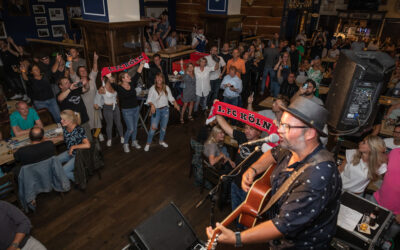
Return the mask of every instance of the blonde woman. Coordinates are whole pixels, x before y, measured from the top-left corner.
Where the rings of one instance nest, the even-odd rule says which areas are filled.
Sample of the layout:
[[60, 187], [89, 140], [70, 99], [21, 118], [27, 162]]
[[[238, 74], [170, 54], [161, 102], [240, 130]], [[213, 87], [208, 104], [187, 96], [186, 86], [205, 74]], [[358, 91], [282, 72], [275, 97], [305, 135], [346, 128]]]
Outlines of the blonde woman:
[[150, 88], [146, 104], [150, 105], [151, 111], [151, 126], [149, 130], [147, 141], [145, 146], [144, 151], [148, 151], [154, 135], [159, 125], [160, 125], [160, 134], [159, 143], [162, 147], [167, 148], [168, 144], [164, 140], [164, 139], [169, 118], [169, 102], [175, 106], [173, 107], [179, 111], [179, 106], [173, 97], [170, 88], [166, 85], [163, 73], [160, 72], [156, 74], [155, 80], [155, 84]]
[[346, 150], [346, 159], [339, 167], [339, 171], [341, 172], [342, 182], [342, 188], [347, 191], [361, 195], [371, 180], [373, 182], [379, 179], [379, 175], [385, 174], [387, 167], [387, 158], [385, 153], [386, 147], [384, 142], [379, 136], [369, 135], [362, 140], [359, 144], [358, 149]]
[[288, 78], [290, 71], [291, 73], [291, 68], [290, 57], [288, 52], [284, 52], [279, 58], [279, 62], [275, 65], [274, 69], [277, 73], [277, 78], [278, 82], [272, 81], [271, 82], [271, 92], [273, 97], [277, 97], [280, 92], [280, 84]]
[[184, 104], [183, 105], [181, 114], [180, 119], [181, 124], [185, 123], [184, 122], [184, 115], [187, 108], [188, 106], [188, 118], [191, 122], [193, 119], [192, 114], [194, 103], [196, 100], [196, 79], [194, 73], [194, 66], [192, 63], [188, 63], [187, 66], [185, 74], [183, 76], [183, 81], [184, 85], [183, 94], [182, 100]]
[[226, 148], [223, 144], [225, 135], [224, 131], [218, 126], [214, 126], [204, 146], [204, 154], [208, 159], [209, 163], [213, 166], [219, 163], [226, 164], [224, 163], [229, 163], [232, 168], [236, 167], [235, 166], [235, 164], [229, 157], [229, 155]]
[[79, 113], [75, 112], [71, 110], [65, 110], [61, 112], [61, 124], [63, 128], [63, 133], [64, 141], [67, 147], [67, 151], [64, 152], [57, 156], [57, 157], [63, 166], [64, 171], [69, 179], [74, 182], [74, 165], [75, 161], [76, 149], [87, 149], [91, 146], [89, 141], [86, 136], [85, 131], [80, 125], [81, 121]]

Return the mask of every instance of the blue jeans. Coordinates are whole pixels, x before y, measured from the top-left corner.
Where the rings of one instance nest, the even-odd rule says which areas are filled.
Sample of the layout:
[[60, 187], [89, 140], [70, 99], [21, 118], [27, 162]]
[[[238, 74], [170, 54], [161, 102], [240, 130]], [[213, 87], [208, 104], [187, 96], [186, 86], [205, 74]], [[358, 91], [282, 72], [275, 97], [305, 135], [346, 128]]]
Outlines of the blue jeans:
[[239, 96], [237, 97], [226, 97], [224, 96], [223, 102], [227, 103], [232, 105], [239, 106]]
[[[278, 84], [279, 87], [279, 83], [276, 80], [276, 73], [274, 69], [272, 68], [264, 68], [262, 81], [261, 84], [261, 92], [264, 92], [265, 88], [265, 82], [267, 78], [267, 77], [269, 73], [270, 78], [271, 94], [275, 94], [272, 91], [272, 86]], [[279, 89], [277, 94], [276, 92], [276, 97], [279, 93]]]
[[[232, 181], [231, 186], [231, 201], [232, 211], [234, 210], [246, 199], [247, 193], [244, 191], [239, 187], [238, 187], [234, 181]], [[237, 227], [241, 229], [245, 229], [243, 225], [238, 223], [238, 218], [234, 221], [236, 221], [236, 227]]]
[[148, 135], [147, 140], [147, 144], [151, 144], [154, 135], [157, 129], [159, 124], [160, 124], [160, 135], [159, 140], [160, 142], [164, 141], [164, 139], [169, 118], [169, 107], [168, 106], [161, 108], [157, 108], [155, 113], [151, 116], [151, 124]]
[[206, 110], [207, 106], [207, 103], [208, 95], [204, 96], [200, 96], [196, 95], [196, 101], [194, 107], [194, 112], [197, 112], [200, 104], [200, 107], [201, 105], [202, 110]]
[[212, 106], [214, 101], [214, 100], [218, 98], [218, 95], [220, 88], [222, 80], [222, 79], [217, 78], [219, 79], [214, 80], [210, 80], [211, 90], [210, 94], [209, 95], [209, 100], [208, 102], [210, 106]]
[[129, 139], [131, 136], [132, 142], [136, 140], [137, 132], [137, 127], [139, 116], [139, 111], [140, 107], [138, 106], [134, 108], [124, 109], [122, 109], [122, 112], [123, 116], [127, 129], [124, 135], [124, 143], [127, 144], [129, 143]]
[[61, 120], [59, 107], [55, 98], [52, 98], [44, 101], [34, 100], [33, 102], [36, 109], [40, 109], [45, 108], [50, 112], [53, 118], [56, 123], [60, 123]]
[[72, 181], [74, 181], [74, 170], [75, 156], [73, 156], [69, 155], [69, 151], [68, 150], [64, 152], [58, 155], [57, 154], [57, 158], [63, 166], [63, 169], [67, 177]]

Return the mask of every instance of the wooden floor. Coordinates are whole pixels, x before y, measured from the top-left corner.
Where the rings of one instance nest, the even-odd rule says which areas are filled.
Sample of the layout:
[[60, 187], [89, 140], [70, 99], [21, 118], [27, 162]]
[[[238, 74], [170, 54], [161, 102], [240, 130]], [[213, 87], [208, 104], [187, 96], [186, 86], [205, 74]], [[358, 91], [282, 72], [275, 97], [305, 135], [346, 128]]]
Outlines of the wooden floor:
[[[129, 243], [128, 236], [132, 229], [165, 205], [173, 201], [188, 220], [200, 239], [206, 239], [205, 228], [208, 224], [210, 204], [206, 202], [201, 208], [197, 209], [193, 206], [208, 192], [199, 193], [199, 188], [194, 186], [193, 178], [188, 178], [190, 159], [189, 139], [203, 122], [195, 121], [184, 125], [178, 124], [171, 124], [168, 128], [166, 140], [169, 144], [169, 149], [164, 149], [154, 143], [148, 153], [141, 150], [133, 150], [127, 154], [123, 152], [122, 147], [116, 140], [111, 148], [104, 147], [105, 167], [102, 171], [102, 177], [100, 181], [96, 175], [91, 178], [85, 193], [74, 189], [64, 195], [64, 199], [56, 193], [43, 194], [39, 195], [37, 211], [29, 216], [34, 227], [32, 234], [38, 239], [49, 249], [121, 249]], [[217, 218], [222, 220], [230, 211], [226, 207], [226, 211], [217, 211]], [[139, 130], [138, 137], [140, 144], [144, 144], [146, 138], [143, 130]], [[225, 246], [221, 249], [231, 249]]]

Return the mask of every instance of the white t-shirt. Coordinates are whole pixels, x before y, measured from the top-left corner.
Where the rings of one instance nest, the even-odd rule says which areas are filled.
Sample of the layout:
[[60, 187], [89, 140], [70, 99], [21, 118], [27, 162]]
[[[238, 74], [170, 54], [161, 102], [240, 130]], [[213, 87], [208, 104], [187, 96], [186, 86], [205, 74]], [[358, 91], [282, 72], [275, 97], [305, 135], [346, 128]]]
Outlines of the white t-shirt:
[[[219, 68], [216, 70], [210, 73], [210, 80], [214, 80], [218, 79], [220, 74], [221, 74], [221, 68], [223, 68], [226, 64], [224, 60], [221, 56], [218, 56], [220, 60], [219, 64]], [[213, 60], [211, 55], [209, 55], [205, 57], [207, 61], [207, 66], [212, 67], [210, 68], [215, 68], [215, 66], [216, 62]]]
[[203, 71], [200, 70], [200, 67], [195, 67], [194, 72], [195, 70], [196, 86], [196, 95], [199, 96], [208, 96], [209, 93], [211, 89], [210, 82], [210, 71], [211, 73], [214, 69], [214, 68], [207, 66], [205, 66]]
[[387, 148], [391, 150], [396, 148], [400, 148], [400, 145], [395, 145], [394, 142], [394, 138], [385, 138], [384, 140], [386, 147]]
[[262, 115], [275, 121], [276, 121], [276, 116], [274, 112], [270, 109], [265, 109], [267, 110], [262, 110], [257, 113], [261, 115]]
[[[346, 150], [346, 159], [347, 163], [344, 170], [341, 174], [342, 182], [342, 189], [354, 193], [362, 193], [368, 185], [370, 181], [368, 177], [368, 165], [360, 159], [359, 165], [354, 165], [351, 163], [355, 154], [357, 150], [353, 149], [351, 150]], [[387, 164], [383, 163], [379, 168], [377, 172], [380, 175], [384, 174], [387, 170]]]

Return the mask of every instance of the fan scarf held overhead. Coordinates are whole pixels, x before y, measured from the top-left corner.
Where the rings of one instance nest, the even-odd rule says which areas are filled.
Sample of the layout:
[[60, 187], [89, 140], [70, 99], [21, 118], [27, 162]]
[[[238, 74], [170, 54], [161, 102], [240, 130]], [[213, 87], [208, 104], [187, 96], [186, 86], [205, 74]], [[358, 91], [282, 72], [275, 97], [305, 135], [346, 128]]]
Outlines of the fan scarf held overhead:
[[149, 59], [147, 55], [143, 52], [140, 56], [129, 60], [128, 62], [115, 66], [103, 67], [101, 73], [101, 77], [102, 79], [108, 74], [123, 71], [133, 67], [142, 61], [145, 60], [146, 64], [147, 63], [149, 62]]

